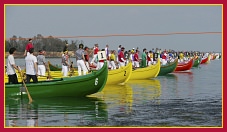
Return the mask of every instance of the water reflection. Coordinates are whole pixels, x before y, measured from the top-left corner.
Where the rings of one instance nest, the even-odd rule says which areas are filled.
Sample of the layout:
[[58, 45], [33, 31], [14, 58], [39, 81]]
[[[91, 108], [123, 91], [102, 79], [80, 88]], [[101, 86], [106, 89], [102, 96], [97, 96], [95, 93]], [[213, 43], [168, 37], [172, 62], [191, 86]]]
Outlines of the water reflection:
[[106, 109], [106, 104], [101, 100], [97, 98], [93, 98], [89, 97], [90, 98], [55, 98], [37, 99], [33, 104], [27, 104], [28, 100], [15, 99], [11, 99], [6, 101], [6, 127], [42, 127], [46, 126], [50, 127], [59, 126], [100, 126], [104, 125], [107, 121], [108, 115]]
[[177, 82], [176, 82], [178, 89], [179, 87], [179, 91], [178, 91], [180, 96], [183, 96], [188, 97], [194, 95], [194, 92], [193, 92], [195, 88], [194, 83], [195, 83], [194, 78], [193, 72], [189, 71], [187, 72], [182, 72], [174, 73], [175, 76], [177, 76]]
[[161, 85], [159, 80], [157, 79], [149, 79], [151, 80], [147, 79], [149, 80], [135, 80], [131, 81], [131, 80], [127, 83], [131, 86], [132, 86], [134, 94], [134, 101], [135, 101], [143, 103], [150, 102], [152, 101], [156, 103], [160, 103], [155, 99], [158, 99], [161, 94]]
[[126, 113], [130, 113], [132, 110], [133, 96], [133, 92], [132, 88], [128, 85], [127, 84], [125, 85], [106, 85], [102, 92], [103, 94], [104, 101], [108, 104], [108, 109], [118, 109], [117, 111]]

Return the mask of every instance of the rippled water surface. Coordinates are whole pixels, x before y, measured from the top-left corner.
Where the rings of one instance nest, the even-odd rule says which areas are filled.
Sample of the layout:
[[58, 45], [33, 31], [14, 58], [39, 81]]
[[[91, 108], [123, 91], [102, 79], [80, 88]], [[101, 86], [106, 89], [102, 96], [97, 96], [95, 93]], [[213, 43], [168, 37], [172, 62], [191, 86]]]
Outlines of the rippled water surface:
[[[24, 126], [52, 127], [56, 126], [73, 127], [91, 126], [102, 127], [125, 127], [129, 126], [156, 127], [193, 127], [197, 126], [202, 127], [222, 127], [222, 64], [221, 60], [214, 60], [207, 64], [203, 64], [198, 68], [194, 68], [187, 72], [181, 73], [175, 73], [164, 76], [159, 76], [156, 78], [148, 80], [131, 80], [125, 85], [106, 85], [102, 92], [97, 93], [85, 98], [42, 98], [34, 100], [33, 104], [28, 104], [28, 98], [18, 99], [7, 99], [5, 109], [5, 123], [6, 127], [13, 126], [19, 127]], [[50, 61], [56, 61], [54, 58]]]

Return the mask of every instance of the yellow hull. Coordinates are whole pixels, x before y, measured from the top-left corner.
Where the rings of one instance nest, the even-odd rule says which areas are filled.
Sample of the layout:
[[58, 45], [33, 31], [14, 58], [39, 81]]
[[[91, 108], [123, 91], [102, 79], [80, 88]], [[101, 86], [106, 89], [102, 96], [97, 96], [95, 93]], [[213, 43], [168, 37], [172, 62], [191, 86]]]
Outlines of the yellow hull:
[[157, 63], [154, 65], [150, 65], [149, 67], [143, 68], [139, 68], [133, 71], [132, 72], [132, 76], [131, 74], [130, 80], [147, 79], [158, 77], [156, 76], [159, 74], [160, 68], [160, 59], [158, 59]]
[[125, 83], [130, 79], [132, 72], [132, 63], [129, 63], [127, 66], [119, 68], [120, 69], [113, 70], [109, 70], [108, 72], [108, 76], [106, 84], [108, 85], [109, 84], [116, 84]]

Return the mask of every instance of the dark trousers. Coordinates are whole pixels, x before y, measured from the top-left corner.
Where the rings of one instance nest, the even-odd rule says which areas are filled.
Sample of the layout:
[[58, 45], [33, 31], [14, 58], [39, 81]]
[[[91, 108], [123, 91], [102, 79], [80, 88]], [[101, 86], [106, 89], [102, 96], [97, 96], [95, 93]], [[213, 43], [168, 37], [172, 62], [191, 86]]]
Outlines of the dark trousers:
[[38, 79], [36, 75], [32, 75], [26, 74], [26, 81], [27, 79], [26, 83], [30, 83], [31, 78], [35, 84], [36, 83], [38, 82]]
[[8, 83], [11, 84], [18, 84], [18, 82], [17, 75], [15, 74], [11, 75], [8, 75]]

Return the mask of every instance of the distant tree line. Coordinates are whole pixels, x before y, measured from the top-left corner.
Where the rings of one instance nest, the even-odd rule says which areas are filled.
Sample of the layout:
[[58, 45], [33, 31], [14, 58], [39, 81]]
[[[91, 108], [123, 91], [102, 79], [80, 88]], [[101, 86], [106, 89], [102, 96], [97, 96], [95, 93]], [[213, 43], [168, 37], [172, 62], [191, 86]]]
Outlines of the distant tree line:
[[[83, 43], [83, 41], [81, 40], [71, 40], [71, 42], [69, 42], [66, 40], [62, 40], [58, 38], [55, 38], [51, 36], [47, 37], [44, 38], [41, 34], [37, 34], [37, 36], [35, 36], [32, 38], [30, 39], [33, 39], [34, 50], [37, 52], [42, 49], [48, 52], [62, 52], [64, 47], [67, 42], [68, 44], [68, 50], [70, 51], [74, 50], [73, 51], [77, 50], [79, 44]], [[17, 50], [17, 52], [24, 52], [26, 46], [28, 42], [28, 39], [25, 39], [21, 37], [14, 36], [8, 40], [5, 40], [5, 49], [6, 53], [11, 47], [15, 47]]]

